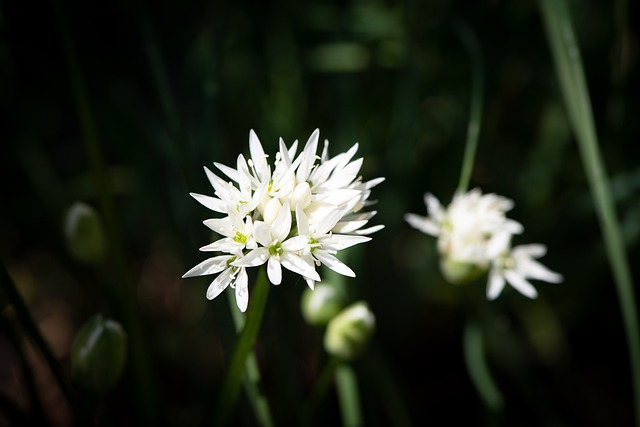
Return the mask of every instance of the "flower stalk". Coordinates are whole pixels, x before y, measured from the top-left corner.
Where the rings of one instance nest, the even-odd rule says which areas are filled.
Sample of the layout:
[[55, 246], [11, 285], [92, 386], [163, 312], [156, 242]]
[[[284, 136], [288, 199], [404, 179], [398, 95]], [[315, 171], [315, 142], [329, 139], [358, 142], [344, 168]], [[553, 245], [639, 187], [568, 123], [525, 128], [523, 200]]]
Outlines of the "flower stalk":
[[247, 360], [254, 347], [264, 314], [267, 299], [270, 287], [265, 268], [261, 268], [256, 279], [248, 309], [245, 324], [239, 336], [223, 381], [218, 399], [218, 409], [216, 413], [215, 421], [214, 425], [218, 426], [227, 424], [232, 411], [238, 398], [242, 382], [244, 377]]

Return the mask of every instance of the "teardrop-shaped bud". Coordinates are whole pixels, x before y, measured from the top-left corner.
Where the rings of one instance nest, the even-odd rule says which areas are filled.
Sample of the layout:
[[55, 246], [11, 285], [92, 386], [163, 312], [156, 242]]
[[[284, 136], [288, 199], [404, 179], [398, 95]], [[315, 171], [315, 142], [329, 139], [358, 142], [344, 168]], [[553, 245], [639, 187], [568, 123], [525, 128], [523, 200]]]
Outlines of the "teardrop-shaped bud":
[[107, 245], [102, 220], [96, 211], [90, 206], [82, 202], [75, 202], [66, 213], [64, 225], [64, 232], [71, 255], [76, 259], [82, 262], [89, 263], [94, 263], [103, 260], [107, 251]]
[[105, 393], [114, 387], [119, 380], [125, 365], [127, 350], [127, 337], [125, 331], [118, 322], [104, 318], [102, 314], [96, 314], [84, 324], [74, 338], [71, 349], [71, 371], [74, 381], [86, 389], [99, 394]]
[[303, 316], [308, 323], [312, 325], [319, 326], [326, 325], [344, 306], [346, 301], [346, 297], [345, 293], [332, 284], [325, 282], [316, 283], [313, 290], [307, 287], [303, 292], [301, 299], [301, 311]]
[[324, 341], [325, 350], [330, 354], [338, 357], [344, 360], [350, 360], [361, 354], [373, 333], [375, 326], [375, 317], [365, 302], [359, 301], [349, 306], [342, 311], [330, 321], [325, 332]]

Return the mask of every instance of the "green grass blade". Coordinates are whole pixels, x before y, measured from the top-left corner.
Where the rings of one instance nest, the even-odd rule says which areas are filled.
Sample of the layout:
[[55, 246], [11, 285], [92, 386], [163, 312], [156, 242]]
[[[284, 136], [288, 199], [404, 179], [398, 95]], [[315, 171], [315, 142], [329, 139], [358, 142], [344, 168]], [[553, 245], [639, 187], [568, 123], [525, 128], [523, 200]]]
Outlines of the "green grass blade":
[[492, 378], [486, 361], [484, 343], [482, 332], [480, 328], [476, 322], [470, 320], [466, 323], [463, 335], [463, 344], [464, 358], [467, 370], [476, 389], [488, 408], [495, 412], [501, 411], [504, 405], [504, 397]]
[[579, 49], [574, 32], [569, 9], [565, 0], [540, 0], [544, 23], [569, 118], [576, 138], [603, 234], [606, 251], [612, 270], [620, 304], [628, 343], [634, 393], [634, 405], [636, 413], [636, 423], [640, 426], [640, 337], [638, 329], [638, 318], [632, 281], [630, 270], [604, 164], [599, 149], [598, 142], [589, 95]]

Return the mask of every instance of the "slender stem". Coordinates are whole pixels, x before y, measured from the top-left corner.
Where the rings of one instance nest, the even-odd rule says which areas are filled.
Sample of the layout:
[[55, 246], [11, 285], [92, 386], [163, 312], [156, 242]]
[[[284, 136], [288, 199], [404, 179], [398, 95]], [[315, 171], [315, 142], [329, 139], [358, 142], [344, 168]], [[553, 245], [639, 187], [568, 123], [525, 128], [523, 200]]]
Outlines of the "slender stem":
[[303, 425], [311, 425], [311, 419], [318, 406], [326, 394], [328, 389], [335, 377], [335, 372], [341, 361], [335, 356], [331, 356], [328, 360], [315, 383], [314, 387], [307, 401], [304, 406], [302, 413], [303, 421]]
[[473, 167], [480, 132], [483, 106], [484, 88], [483, 90], [484, 78], [484, 70], [482, 54], [480, 45], [476, 36], [470, 27], [464, 23], [460, 21], [453, 27], [467, 50], [469, 56], [471, 73], [470, 92], [470, 108], [466, 142], [459, 182], [457, 190], [460, 194], [467, 191]]
[[356, 376], [351, 366], [346, 363], [340, 363], [335, 372], [335, 378], [338, 397], [341, 413], [343, 426], [348, 427], [357, 427], [363, 425], [357, 381]]
[[60, 389], [72, 408], [72, 410], [76, 410], [76, 400], [71, 386], [67, 378], [63, 373], [62, 368], [59, 362], [54, 356], [49, 346], [40, 333], [26, 305], [17, 290], [3, 263], [0, 262], [0, 282], [5, 295], [8, 300], [14, 308], [19, 321], [24, 329], [44, 358], [56, 381]]
[[242, 331], [239, 336], [221, 387], [221, 389], [218, 399], [218, 407], [215, 418], [215, 425], [226, 425], [239, 395], [240, 387], [244, 377], [244, 373], [247, 359], [253, 348], [260, 328], [264, 313], [267, 299], [270, 287], [264, 266], [259, 271], [256, 281], [252, 291], [246, 318], [246, 322]]
[[[246, 378], [244, 382], [244, 389], [248, 396], [254, 412], [261, 426], [265, 426], [269, 427], [274, 425], [270, 409], [266, 398], [261, 392], [260, 387], [261, 377], [256, 357], [254, 351], [251, 351], [247, 357], [245, 369]], [[233, 292], [227, 292], [230, 307], [236, 333], [240, 334], [245, 324], [245, 319], [242, 313], [237, 309]]]
[[632, 373], [632, 381], [634, 393], [634, 406], [636, 413], [636, 423], [640, 426], [640, 334], [638, 328], [638, 317], [631, 274], [605, 168], [599, 149], [592, 109], [579, 49], [574, 32], [569, 9], [565, 0], [540, 0], [547, 35], [567, 110], [579, 148], [603, 234], [606, 252], [611, 266], [622, 314], [627, 340]]
[[143, 421], [154, 425], [157, 418], [157, 408], [155, 404], [155, 390], [144, 343], [144, 335], [136, 302], [135, 287], [127, 269], [123, 241], [114, 205], [109, 189], [98, 135], [82, 73], [76, 55], [72, 39], [62, 10], [56, 0], [51, 0], [56, 15], [68, 64], [71, 81], [87, 154], [100, 204], [111, 243], [115, 273], [119, 276], [114, 289], [121, 306], [124, 326], [130, 338], [129, 367], [133, 379], [135, 399]]
[[464, 358], [467, 370], [477, 391], [485, 403], [492, 411], [497, 412], [501, 411], [504, 405], [504, 399], [499, 389], [493, 380], [485, 356], [485, 351], [483, 335], [480, 327], [475, 321], [469, 320], [466, 323], [463, 335], [463, 346]]

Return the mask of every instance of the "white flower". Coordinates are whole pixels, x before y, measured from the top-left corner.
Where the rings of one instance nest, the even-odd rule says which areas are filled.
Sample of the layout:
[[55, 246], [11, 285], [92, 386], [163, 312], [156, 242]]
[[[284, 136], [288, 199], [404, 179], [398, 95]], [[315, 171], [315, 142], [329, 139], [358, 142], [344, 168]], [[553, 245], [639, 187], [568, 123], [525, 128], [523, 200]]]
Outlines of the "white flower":
[[372, 188], [385, 179], [379, 178], [365, 182], [358, 175], [363, 159], [352, 160], [358, 148], [357, 143], [346, 152], [329, 158], [327, 140], [320, 158], [316, 154], [319, 137], [319, 130], [313, 132], [301, 152], [297, 156], [297, 140], [288, 149], [283, 140], [279, 139], [279, 148], [271, 165], [257, 136], [252, 130], [249, 137], [250, 158], [238, 155], [235, 168], [217, 163], [213, 164], [231, 181], [226, 181], [205, 167], [205, 172], [214, 190], [214, 196], [190, 193], [199, 203], [224, 216], [205, 220], [204, 224], [222, 237], [199, 249], [205, 252], [221, 252], [222, 254], [205, 260], [187, 272], [183, 277], [219, 274], [209, 287], [207, 297], [212, 299], [229, 286], [236, 288], [236, 302], [242, 311], [246, 310], [248, 301], [247, 275], [246, 268], [267, 264], [268, 278], [273, 285], [281, 284], [283, 267], [301, 275], [311, 287], [320, 278], [314, 266], [323, 264], [344, 275], [355, 276], [354, 272], [335, 257], [338, 251], [371, 239], [365, 236], [379, 230], [382, 226], [363, 228], [376, 213], [360, 211], [371, 203], [368, 199]]
[[451, 283], [465, 283], [490, 270], [487, 291], [488, 300], [495, 299], [501, 292], [507, 282], [524, 295], [535, 299], [537, 292], [527, 279], [536, 279], [556, 283], [562, 281], [562, 276], [549, 270], [533, 259], [544, 255], [546, 248], [542, 245], [524, 245], [511, 248], [511, 237], [524, 231], [521, 224], [506, 217], [506, 212], [513, 208], [513, 201], [494, 194], [482, 194], [478, 188], [467, 193], [455, 195], [453, 201], [445, 209], [433, 195], [427, 193], [424, 197], [428, 212], [427, 218], [412, 214], [406, 214], [405, 219], [413, 227], [425, 233], [438, 238], [437, 247], [442, 258], [440, 264], [444, 275]]
[[287, 200], [280, 210], [276, 219], [271, 224], [261, 221], [256, 221], [254, 228], [254, 233], [256, 240], [261, 246], [248, 252], [245, 256], [233, 262], [232, 265], [243, 267], [253, 267], [261, 265], [267, 262], [267, 274], [272, 284], [277, 285], [281, 283], [282, 275], [281, 266], [312, 280], [321, 280], [312, 265], [298, 254], [307, 246], [307, 239], [303, 236], [296, 236], [288, 238], [291, 225], [291, 214]]
[[512, 234], [522, 233], [523, 228], [519, 223], [505, 217], [505, 213], [513, 207], [513, 201], [494, 194], [482, 195], [479, 189], [475, 189], [467, 193], [455, 195], [450, 205], [445, 210], [436, 198], [428, 192], [424, 197], [429, 216], [423, 217], [410, 213], [405, 215], [405, 220], [415, 228], [427, 234], [438, 237], [438, 248], [441, 255], [455, 262], [476, 264], [479, 268], [487, 268], [491, 259], [491, 255], [505, 248], [500, 246], [509, 241]]
[[514, 288], [524, 295], [530, 298], [536, 298], [538, 293], [527, 279], [534, 279], [541, 280], [552, 283], [559, 283], [563, 279], [561, 275], [548, 269], [533, 259], [542, 257], [546, 252], [546, 246], [539, 244], [531, 244], [517, 246], [499, 256], [493, 261], [489, 276], [487, 291], [487, 299], [492, 300], [498, 297], [504, 287], [506, 281]]

